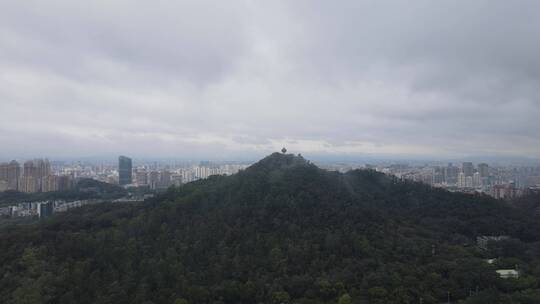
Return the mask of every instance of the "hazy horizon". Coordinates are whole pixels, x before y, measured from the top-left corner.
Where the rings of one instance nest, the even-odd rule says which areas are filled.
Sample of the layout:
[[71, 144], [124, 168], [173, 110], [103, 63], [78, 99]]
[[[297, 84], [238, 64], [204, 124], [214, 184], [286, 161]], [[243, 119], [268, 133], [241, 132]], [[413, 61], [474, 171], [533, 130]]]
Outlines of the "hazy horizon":
[[[287, 153], [300, 154], [306, 159], [319, 164], [336, 164], [340, 163], [347, 164], [397, 164], [401, 163], [406, 164], [443, 164], [452, 163], [459, 166], [462, 162], [485, 163], [493, 165], [540, 165], [540, 158], [536, 158], [515, 156], [471, 156], [465, 157], [447, 158], [406, 155], [392, 155], [376, 154], [370, 155], [366, 154], [342, 155], [302, 153], [299, 151], [287, 151]], [[236, 155], [232, 156], [215, 154], [206, 156], [184, 155], [172, 156], [130, 155], [132, 154], [125, 155], [133, 160], [135, 164], [148, 164], [154, 162], [163, 163], [197, 163], [201, 161], [209, 161], [219, 163], [235, 162], [242, 163], [254, 163], [268, 156], [272, 153], [280, 151], [276, 151], [263, 154], [250, 154]], [[67, 163], [76, 162], [99, 164], [114, 164], [118, 162], [119, 155], [77, 155], [63, 156], [37, 155], [22, 157], [0, 157], [0, 162], [8, 162], [14, 160], [21, 162], [36, 159], [47, 159], [54, 162], [63, 162]]]
[[292, 153], [331, 158], [460, 159], [469, 157], [540, 158], [540, 38], [540, 1], [440, 1], [293, 1], [226, 1], [112, 1], [17, 1], [0, 3], [0, 106], [3, 114], [0, 123], [0, 159], [101, 157], [124, 154], [139, 158], [256, 159], [286, 146]]

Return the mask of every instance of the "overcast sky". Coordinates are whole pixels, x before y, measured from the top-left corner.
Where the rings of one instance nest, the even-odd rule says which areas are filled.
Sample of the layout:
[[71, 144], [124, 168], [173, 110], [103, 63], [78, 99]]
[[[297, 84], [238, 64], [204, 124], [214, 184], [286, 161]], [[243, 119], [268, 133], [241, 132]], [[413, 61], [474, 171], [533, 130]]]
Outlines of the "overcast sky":
[[73, 1], [49, 1], [0, 0], [0, 157], [11, 158], [42, 156], [57, 157], [125, 154], [142, 157], [233, 157], [241, 155], [262, 155], [286, 147], [294, 153], [332, 155], [384, 155], [454, 157], [473, 155], [503, 155], [540, 157], [540, 1], [313, 1], [177, 1]]

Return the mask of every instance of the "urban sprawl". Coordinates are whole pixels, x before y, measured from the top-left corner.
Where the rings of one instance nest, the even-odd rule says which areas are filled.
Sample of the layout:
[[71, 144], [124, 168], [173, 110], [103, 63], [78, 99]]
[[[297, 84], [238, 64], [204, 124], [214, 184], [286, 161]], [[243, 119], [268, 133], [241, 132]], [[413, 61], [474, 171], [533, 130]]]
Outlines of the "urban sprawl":
[[[192, 162], [151, 162], [139, 161], [134, 164], [130, 157], [120, 156], [117, 163], [101, 164], [86, 162], [51, 162], [45, 158], [26, 161], [22, 164], [15, 160], [0, 164], [0, 191], [15, 191], [29, 193], [64, 191], [71, 190], [79, 179], [88, 178], [107, 183], [119, 185], [126, 188], [145, 188], [149, 190], [165, 189], [173, 185], [177, 186], [214, 175], [230, 175], [248, 167], [251, 163], [241, 162], [216, 162], [204, 161], [196, 163]], [[540, 165], [528, 166], [506, 165], [490, 165], [483, 163], [464, 162], [459, 165], [450, 164], [442, 165], [420, 165], [385, 163], [375, 165], [342, 163], [320, 163], [319, 166], [325, 169], [343, 172], [358, 168], [371, 169], [403, 179], [426, 183], [434, 187], [440, 187], [452, 191], [472, 193], [483, 193], [499, 199], [513, 199], [533, 191], [540, 191]], [[104, 200], [95, 200], [53, 201], [33, 201], [20, 203], [0, 208], [0, 216], [8, 217], [35, 216], [42, 217], [85, 205], [99, 203]], [[131, 201], [125, 198], [116, 201]]]

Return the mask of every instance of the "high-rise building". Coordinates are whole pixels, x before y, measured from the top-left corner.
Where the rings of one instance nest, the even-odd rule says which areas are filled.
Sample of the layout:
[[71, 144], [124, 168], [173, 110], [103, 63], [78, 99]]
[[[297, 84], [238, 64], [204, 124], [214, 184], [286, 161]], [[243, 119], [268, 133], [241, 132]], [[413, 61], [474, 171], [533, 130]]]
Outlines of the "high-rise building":
[[2, 182], [3, 186], [1, 191], [10, 190], [18, 190], [18, 187], [20, 175], [20, 168], [19, 164], [15, 161], [11, 161], [10, 163], [0, 163], [0, 182]]
[[136, 182], [138, 186], [146, 186], [148, 183], [148, 173], [145, 171], [147, 170], [137, 170], [136, 173], [135, 178], [136, 176]]
[[482, 185], [482, 181], [480, 175], [480, 173], [479, 172], [475, 172], [473, 175], [472, 179], [473, 181], [473, 187], [480, 187]]
[[19, 190], [19, 184], [21, 176], [21, 170], [20, 166], [18, 162], [14, 160], [13, 160], [9, 163], [8, 167], [8, 171], [7, 174], [8, 189], [13, 190]]
[[148, 183], [150, 187], [150, 189], [157, 189], [159, 185], [159, 172], [157, 171], [151, 171], [148, 176]]
[[119, 184], [122, 185], [127, 185], [132, 183], [132, 162], [131, 158], [124, 156], [119, 156], [119, 163], [118, 167], [119, 177]]
[[48, 176], [43, 178], [42, 179], [42, 191], [44, 192], [48, 192], [57, 191], [57, 176], [51, 175]]
[[466, 178], [464, 173], [462, 172], [461, 171], [458, 175], [457, 182], [457, 186], [460, 188], [465, 188], [466, 186]]
[[446, 168], [445, 166], [445, 179], [446, 183], [451, 184], [457, 184], [458, 180], [459, 168], [451, 163], [450, 162]]
[[474, 167], [472, 163], [473, 162], [463, 162], [462, 165], [462, 172], [464, 173], [465, 177], [472, 176], [473, 176], [474, 171]]
[[22, 169], [18, 162], [14, 160], [8, 163], [0, 163], [0, 181], [3, 181], [7, 183], [6, 190], [13, 190], [31, 193], [36, 192], [63, 191], [70, 189], [72, 186], [72, 181], [70, 176], [57, 176], [52, 174], [51, 165], [47, 159], [36, 159], [27, 161], [24, 163]]
[[211, 175], [210, 173], [211, 169], [208, 167], [201, 166], [197, 166], [196, 168], [195, 166], [195, 177], [199, 179], [203, 179], [207, 178]]
[[480, 163], [479, 165], [478, 163], [478, 172], [480, 177], [480, 181], [483, 186], [486, 186], [490, 184], [489, 179], [489, 168], [488, 164], [484, 163]]
[[[435, 166], [437, 167], [432, 168], [432, 179], [431, 183], [432, 185], [436, 184], [440, 184], [447, 181], [445, 179], [444, 169], [438, 166]], [[217, 172], [214, 174], [219, 174], [222, 172]]]
[[8, 176], [8, 163], [0, 163], [0, 181], [6, 181], [7, 184]]
[[51, 174], [51, 167], [49, 161], [46, 159], [39, 159], [32, 161], [25, 161], [23, 168], [23, 172], [22, 191], [31, 193], [34, 192], [49, 191], [47, 188], [48, 178]]
[[40, 159], [33, 161], [35, 162], [36, 172], [38, 177], [41, 178], [45, 178], [51, 175], [51, 168], [50, 163], [47, 159], [43, 160], [44, 159]]
[[465, 179], [465, 187], [468, 188], [472, 188], [474, 185], [473, 180], [473, 176], [466, 176]]
[[479, 173], [481, 178], [488, 177], [489, 177], [489, 168], [488, 164], [484, 163], [480, 163], [479, 165], [478, 163], [478, 173]]
[[35, 167], [35, 165], [33, 161], [26, 161], [23, 166], [23, 180], [22, 187], [24, 192], [32, 193], [38, 191], [38, 186], [37, 181], [35, 177], [37, 175], [37, 171]]
[[160, 177], [160, 183], [159, 187], [162, 188], [168, 188], [171, 184], [171, 176], [172, 176], [171, 172], [165, 170], [161, 172]]
[[182, 182], [184, 183], [188, 183], [193, 181], [197, 179], [194, 170], [183, 170], [181, 171], [182, 177]]

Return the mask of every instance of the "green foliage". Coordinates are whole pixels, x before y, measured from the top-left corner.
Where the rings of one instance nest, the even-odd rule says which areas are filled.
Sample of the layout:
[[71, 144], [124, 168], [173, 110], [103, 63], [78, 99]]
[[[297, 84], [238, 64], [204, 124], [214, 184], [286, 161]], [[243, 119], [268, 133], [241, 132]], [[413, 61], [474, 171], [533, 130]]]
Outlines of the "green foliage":
[[284, 291], [280, 291], [276, 292], [273, 292], [272, 295], [272, 303], [275, 304], [288, 304], [290, 301], [290, 297], [288, 293]]
[[11, 191], [0, 192], [0, 206], [11, 205], [23, 202], [55, 200], [68, 200], [99, 199], [115, 199], [126, 195], [127, 191], [121, 187], [91, 179], [85, 178], [78, 180], [72, 190], [51, 192], [27, 193]]
[[[540, 266], [540, 221], [531, 214], [484, 196], [455, 194], [414, 183], [400, 181], [372, 171], [357, 170], [345, 174], [323, 171], [298, 156], [276, 154], [232, 177], [216, 176], [175, 188], [143, 204], [104, 204], [79, 208], [37, 224], [0, 227], [0, 303], [319, 303], [420, 303], [446, 302], [449, 292], [454, 303], [538, 303]], [[523, 275], [518, 280], [503, 280], [497, 277], [494, 266], [484, 262], [487, 257], [498, 257], [500, 265], [518, 264]], [[513, 238], [486, 252], [474, 247], [476, 235], [509, 235]]]
[[340, 298], [339, 297], [338, 304], [352, 304], [352, 299], [350, 295], [346, 293], [347, 294], [342, 295]]

